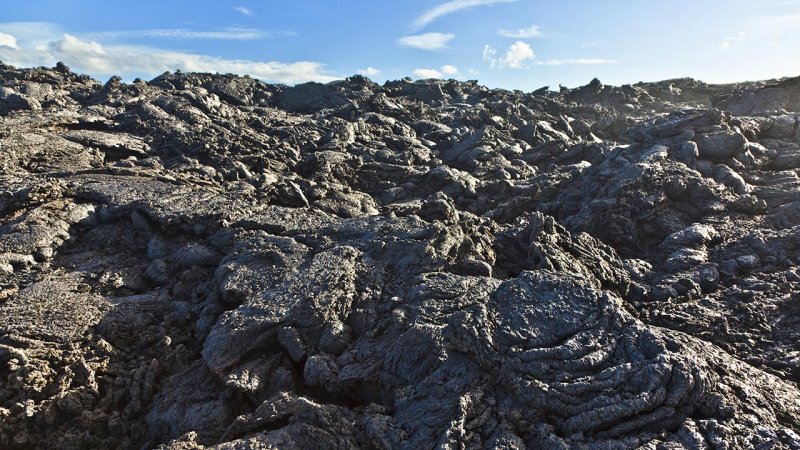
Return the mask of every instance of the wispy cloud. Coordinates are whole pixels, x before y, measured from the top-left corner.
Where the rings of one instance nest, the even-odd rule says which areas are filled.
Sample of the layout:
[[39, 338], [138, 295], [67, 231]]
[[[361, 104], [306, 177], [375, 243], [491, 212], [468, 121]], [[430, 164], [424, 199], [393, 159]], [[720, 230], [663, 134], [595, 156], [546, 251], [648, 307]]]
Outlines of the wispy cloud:
[[728, 36], [719, 44], [719, 48], [724, 50], [729, 48], [733, 45], [737, 43], [742, 42], [746, 40], [746, 33], [742, 32], [738, 32], [735, 36]]
[[443, 33], [434, 32], [417, 35], [406, 36], [398, 39], [398, 44], [405, 46], [424, 50], [435, 51], [441, 50], [447, 48], [447, 44], [456, 36], [453, 34], [449, 34]]
[[599, 47], [605, 44], [606, 42], [602, 40], [592, 40], [594, 41], [589, 41], [581, 42], [580, 46], [583, 48], [594, 48]]
[[376, 77], [381, 75], [382, 71], [379, 69], [371, 67], [368, 67], [365, 69], [358, 70], [358, 74], [360, 74], [369, 77]]
[[800, 28], [800, 2], [793, 4], [787, 4], [783, 6], [797, 6], [797, 8], [792, 7], [780, 14], [771, 14], [759, 16], [752, 18], [752, 22], [751, 29], [757, 30], [771, 34], [789, 32], [797, 32]]
[[249, 8], [242, 6], [237, 6], [233, 8], [235, 10], [243, 15], [251, 17], [252, 16], [254, 16], [254, 12]]
[[498, 34], [504, 37], [510, 38], [521, 39], [525, 39], [539, 37], [543, 35], [540, 27], [535, 25], [526, 28], [522, 28], [514, 30], [506, 30], [504, 29], [498, 30]]
[[614, 64], [618, 63], [617, 60], [594, 58], [572, 58], [558, 59], [536, 60], [536, 56], [530, 45], [521, 41], [515, 41], [504, 54], [500, 55], [496, 49], [489, 45], [485, 45], [483, 52], [483, 59], [489, 63], [489, 67], [493, 69], [521, 69], [533, 66], [553, 66], [576, 65], [591, 65]]
[[616, 64], [620, 61], [616, 60], [595, 58], [574, 58], [572, 59], [554, 59], [542, 61], [537, 61], [533, 64], [544, 66], [552, 66], [575, 65], [593, 65]]
[[421, 29], [438, 19], [446, 15], [462, 10], [475, 7], [492, 5], [502, 3], [508, 3], [517, 1], [519, 0], [452, 0], [425, 11], [415, 19], [412, 25], [417, 29]]
[[19, 41], [39, 42], [49, 40], [62, 35], [63, 33], [62, 29], [54, 23], [46, 22], [0, 22], [0, 32], [10, 35]]
[[515, 41], [503, 55], [498, 57], [498, 53], [496, 49], [488, 45], [485, 46], [483, 52], [483, 59], [488, 62], [491, 68], [507, 68], [518, 69], [526, 67], [527, 63], [535, 58], [535, 53], [529, 44], [521, 41]]
[[[42, 38], [41, 30], [33, 31], [28, 35], [22, 34], [26, 30], [13, 24], [0, 24], [0, 30], [16, 40], [17, 46], [0, 46], [0, 61], [22, 67], [39, 66], [51, 66], [61, 60], [76, 70], [98, 76], [108, 76], [116, 74], [126, 76], [153, 76], [168, 70], [246, 74], [265, 81], [293, 84], [310, 81], [328, 82], [338, 78], [329, 74], [321, 63], [308, 61], [287, 62], [236, 60], [178, 51], [174, 51], [144, 46], [116, 45], [102, 45], [95, 41], [82, 39], [70, 34]], [[20, 34], [9, 33], [9, 29], [16, 29]]]
[[14, 50], [18, 49], [17, 39], [12, 35], [5, 33], [0, 33], [0, 47], [6, 47]]
[[269, 31], [253, 28], [232, 27], [216, 30], [206, 30], [202, 31], [183, 29], [158, 29], [130, 30], [84, 33], [80, 37], [84, 39], [109, 41], [147, 37], [151, 38], [181, 40], [234, 40], [239, 41], [256, 40], [288, 36], [296, 36], [296, 33], [289, 31]]

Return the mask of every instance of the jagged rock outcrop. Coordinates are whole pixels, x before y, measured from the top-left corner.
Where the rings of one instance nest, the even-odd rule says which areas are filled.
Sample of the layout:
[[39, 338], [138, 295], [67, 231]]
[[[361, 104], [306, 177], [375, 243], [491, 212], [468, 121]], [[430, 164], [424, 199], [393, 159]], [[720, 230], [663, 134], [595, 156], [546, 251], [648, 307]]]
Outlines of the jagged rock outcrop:
[[150, 81], [100, 83], [62, 66], [22, 70], [0, 64], [0, 448], [402, 448], [687, 448], [800, 448], [800, 308], [800, 85], [796, 79], [718, 86], [687, 79], [613, 87], [596, 80], [581, 88], [527, 93], [487, 89], [474, 82], [398, 80], [380, 86], [363, 77], [287, 87], [229, 75], [166, 73]]

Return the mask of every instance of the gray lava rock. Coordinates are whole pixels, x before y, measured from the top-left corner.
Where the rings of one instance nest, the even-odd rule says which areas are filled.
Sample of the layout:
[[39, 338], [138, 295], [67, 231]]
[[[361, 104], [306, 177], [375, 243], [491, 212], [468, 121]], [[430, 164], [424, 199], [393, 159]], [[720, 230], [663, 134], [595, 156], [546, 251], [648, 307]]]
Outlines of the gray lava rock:
[[797, 356], [800, 246], [800, 152], [797, 145], [798, 79], [716, 86], [687, 78], [617, 87], [596, 80], [575, 90], [511, 92], [453, 80], [391, 81], [380, 86], [358, 76], [326, 84], [269, 85], [248, 77], [176, 72], [129, 84], [114, 76], [103, 85], [64, 66], [21, 70], [0, 64], [0, 441], [1, 449], [52, 448], [516, 448], [800, 448], [800, 360]]
[[745, 150], [745, 146], [747, 142], [746, 138], [739, 133], [726, 131], [724, 132], [717, 132], [705, 134], [696, 137], [700, 158], [715, 161], [723, 161], [738, 155]]
[[41, 109], [41, 104], [36, 99], [20, 93], [8, 87], [0, 87], [0, 111], [5, 112], [17, 110], [31, 110], [35, 111]]

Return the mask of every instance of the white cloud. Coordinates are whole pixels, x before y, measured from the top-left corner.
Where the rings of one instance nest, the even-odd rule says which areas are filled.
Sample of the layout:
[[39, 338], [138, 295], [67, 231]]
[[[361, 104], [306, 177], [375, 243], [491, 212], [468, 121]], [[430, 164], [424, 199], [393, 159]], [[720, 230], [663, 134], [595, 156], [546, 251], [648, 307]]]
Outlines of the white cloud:
[[483, 55], [483, 59], [489, 63], [490, 68], [505, 68], [518, 69], [525, 68], [531, 65], [540, 66], [588, 65], [617, 64], [617, 60], [594, 58], [582, 58], [552, 59], [541, 61], [534, 61], [536, 57], [534, 52], [530, 45], [521, 41], [515, 41], [503, 55], [499, 56], [497, 50], [489, 45], [484, 45]]
[[473, 68], [469, 68], [467, 73], [471, 76], [476, 76], [480, 74], [481, 73], [477, 70]]
[[434, 78], [438, 79], [443, 78], [443, 74], [437, 70], [433, 69], [415, 69], [413, 73], [417, 78], [424, 79]]
[[521, 41], [515, 41], [509, 48], [504, 55], [498, 58], [496, 49], [488, 45], [485, 46], [483, 52], [483, 59], [489, 62], [491, 68], [507, 68], [518, 69], [526, 67], [526, 63], [534, 59], [535, 55], [530, 45]]
[[494, 68], [497, 64], [497, 50], [489, 45], [488, 44], [484, 46], [482, 56], [485, 61], [489, 62], [490, 67]]
[[459, 73], [459, 71], [457, 67], [447, 64], [449, 65], [443, 65], [440, 69], [441, 73], [444, 75], [452, 76], [460, 74]]
[[246, 7], [242, 6], [237, 6], [233, 8], [235, 10], [243, 15], [248, 16], [253, 16], [254, 14], [252, 10]]
[[376, 68], [370, 67], [369, 67], [365, 69], [358, 70], [358, 74], [360, 74], [369, 77], [376, 77], [381, 75], [382, 71]]
[[[19, 48], [0, 46], [0, 61], [22, 67], [39, 66], [52, 66], [58, 61], [62, 61], [77, 71], [89, 73], [96, 76], [108, 76], [116, 74], [127, 76], [136, 75], [149, 76], [156, 75], [168, 70], [246, 74], [267, 81], [292, 84], [310, 81], [328, 82], [337, 78], [326, 73], [323, 65], [315, 62], [303, 61], [288, 63], [228, 59], [191, 53], [140, 46], [112, 45], [104, 46], [94, 41], [86, 41], [66, 33], [60, 38], [53, 38], [49, 40], [19, 39]], [[1, 30], [4, 24], [0, 24]]]
[[0, 47], [6, 47], [12, 49], [18, 49], [17, 39], [13, 35], [5, 33], [0, 32]]
[[252, 28], [231, 27], [218, 30], [199, 31], [183, 29], [154, 29], [102, 32], [89, 33], [81, 35], [81, 38], [86, 39], [108, 41], [120, 39], [125, 39], [147, 37], [153, 38], [183, 40], [255, 40], [285, 36], [293, 36], [297, 34], [289, 31], [268, 31]]
[[550, 66], [575, 65], [592, 65], [615, 64], [620, 62], [616, 60], [593, 58], [576, 58], [574, 59], [559, 59], [542, 61], [538, 61], [533, 64], [537, 65]]
[[74, 36], [65, 33], [62, 39], [50, 42], [46, 47], [40, 47], [39, 49], [44, 50], [50, 55], [60, 60], [65, 61], [69, 60], [68, 65], [72, 65], [103, 73], [108, 73], [114, 70], [113, 62], [114, 58], [109, 56], [99, 43], [93, 41], [87, 42], [81, 41]]
[[481, 6], [492, 5], [500, 3], [508, 3], [518, 1], [516, 0], [453, 0], [446, 3], [439, 5], [424, 12], [414, 20], [413, 25], [417, 29], [421, 29], [441, 17], [461, 10]]
[[498, 34], [505, 37], [510, 38], [523, 39], [539, 37], [543, 35], [541, 31], [539, 26], [534, 25], [530, 27], [513, 30], [499, 30]]
[[733, 45], [737, 43], [745, 41], [747, 36], [744, 32], [740, 32], [733, 36], [728, 36], [719, 44], [719, 48], [724, 50], [729, 48]]
[[500, 63], [501, 67], [504, 66], [511, 68], [521, 68], [526, 61], [533, 59], [535, 55], [530, 45], [521, 41], [517, 41], [509, 48], [505, 55], [501, 58]]
[[432, 51], [441, 50], [447, 48], [447, 44], [456, 36], [451, 34], [433, 32], [417, 35], [406, 36], [398, 39], [398, 44], [409, 47]]
[[435, 78], [439, 79], [447, 77], [455, 78], [460, 76], [459, 69], [455, 66], [447, 64], [438, 69], [434, 69], [424, 68], [414, 70], [414, 74], [417, 78], [421, 78], [425, 79], [430, 78]]

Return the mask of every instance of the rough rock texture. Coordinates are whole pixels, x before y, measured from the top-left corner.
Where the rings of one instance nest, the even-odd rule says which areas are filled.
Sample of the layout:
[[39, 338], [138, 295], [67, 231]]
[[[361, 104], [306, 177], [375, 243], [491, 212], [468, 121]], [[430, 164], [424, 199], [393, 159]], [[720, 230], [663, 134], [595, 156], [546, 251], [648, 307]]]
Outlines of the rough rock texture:
[[687, 79], [611, 88], [595, 80], [581, 88], [527, 93], [487, 89], [473, 82], [400, 80], [379, 86], [362, 77], [287, 87], [226, 75], [166, 73], [150, 81], [99, 83], [62, 66], [22, 70], [0, 65], [0, 448], [141, 448], [186, 449], [307, 448], [800, 449], [800, 79], [715, 86]]

